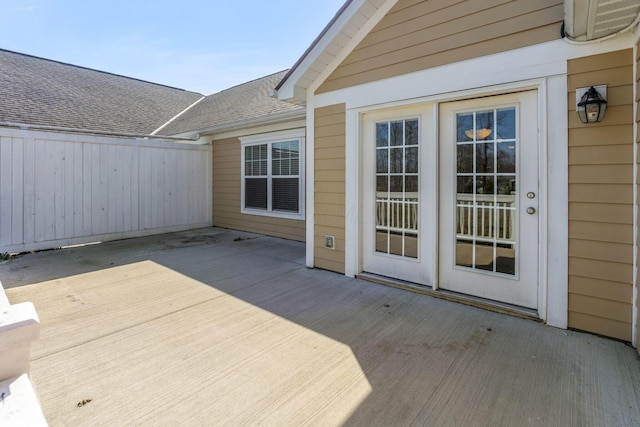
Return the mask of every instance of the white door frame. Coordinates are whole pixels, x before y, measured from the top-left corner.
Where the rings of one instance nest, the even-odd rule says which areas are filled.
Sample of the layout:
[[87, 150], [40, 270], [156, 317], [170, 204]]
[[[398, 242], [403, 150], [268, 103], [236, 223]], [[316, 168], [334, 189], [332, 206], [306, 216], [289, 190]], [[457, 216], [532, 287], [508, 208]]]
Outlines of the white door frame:
[[[345, 206], [346, 210], [346, 245], [345, 274], [353, 277], [362, 271], [360, 217], [361, 183], [361, 117], [362, 113], [402, 106], [446, 102], [531, 89], [538, 90], [539, 165], [539, 172], [541, 179], [539, 191], [540, 232], [539, 251], [539, 317], [551, 326], [566, 328], [568, 319], [568, 179], [567, 90], [566, 74], [544, 78], [485, 87], [401, 101], [392, 102], [365, 107], [350, 108], [347, 103], [346, 120], [346, 163], [349, 167], [346, 172]], [[437, 141], [438, 131], [437, 127], [425, 131], [432, 132], [431, 138]], [[438, 108], [434, 108], [434, 123], [438, 123]]]

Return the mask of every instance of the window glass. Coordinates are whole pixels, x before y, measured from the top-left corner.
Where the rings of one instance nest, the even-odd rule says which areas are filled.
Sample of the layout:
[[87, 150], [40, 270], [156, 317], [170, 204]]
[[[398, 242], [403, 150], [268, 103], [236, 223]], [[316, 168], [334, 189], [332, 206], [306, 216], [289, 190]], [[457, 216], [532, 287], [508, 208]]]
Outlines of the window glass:
[[267, 194], [266, 190], [267, 178], [246, 178], [245, 185], [245, 207], [249, 208], [266, 209], [267, 207]]

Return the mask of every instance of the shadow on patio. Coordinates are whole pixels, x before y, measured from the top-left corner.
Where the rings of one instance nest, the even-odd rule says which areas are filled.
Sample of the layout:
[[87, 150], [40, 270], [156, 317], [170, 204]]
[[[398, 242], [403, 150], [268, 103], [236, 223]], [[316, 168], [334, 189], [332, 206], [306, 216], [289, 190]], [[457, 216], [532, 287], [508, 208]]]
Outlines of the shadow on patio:
[[555, 329], [533, 322], [304, 267], [304, 244], [223, 229], [206, 229], [26, 255], [0, 264], [0, 276], [11, 302], [34, 301], [42, 322], [42, 337], [32, 350], [32, 377], [50, 425], [304, 425], [640, 425], [640, 365], [635, 350], [624, 344], [591, 335]]

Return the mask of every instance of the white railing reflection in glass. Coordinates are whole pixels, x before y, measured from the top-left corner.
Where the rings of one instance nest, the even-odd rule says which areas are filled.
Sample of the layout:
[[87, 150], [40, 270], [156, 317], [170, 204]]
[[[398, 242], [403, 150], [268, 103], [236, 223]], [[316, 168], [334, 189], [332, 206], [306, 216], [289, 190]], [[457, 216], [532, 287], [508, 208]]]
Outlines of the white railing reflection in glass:
[[457, 194], [457, 202], [456, 206], [457, 216], [457, 238], [468, 239], [476, 238], [497, 240], [510, 243], [515, 242], [516, 216], [515, 195], [487, 195]]

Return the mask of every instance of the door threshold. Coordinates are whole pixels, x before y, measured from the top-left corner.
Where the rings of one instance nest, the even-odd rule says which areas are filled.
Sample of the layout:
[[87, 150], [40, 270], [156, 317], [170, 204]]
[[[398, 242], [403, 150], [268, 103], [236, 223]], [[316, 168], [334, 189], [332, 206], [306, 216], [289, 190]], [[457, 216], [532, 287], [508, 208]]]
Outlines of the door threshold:
[[356, 275], [356, 278], [383, 285], [397, 288], [424, 295], [472, 306], [490, 311], [501, 313], [521, 318], [537, 321], [541, 321], [536, 310], [505, 303], [472, 296], [442, 289], [434, 290], [431, 286], [421, 285], [375, 274], [364, 272]]

